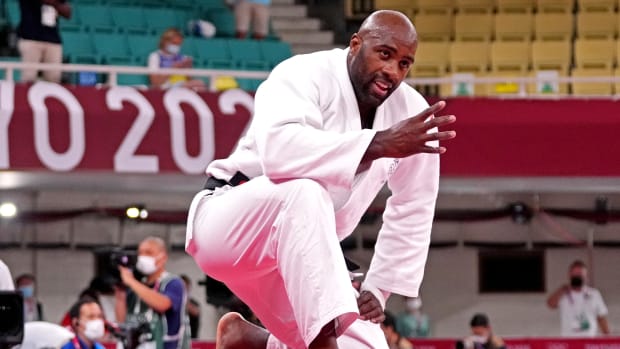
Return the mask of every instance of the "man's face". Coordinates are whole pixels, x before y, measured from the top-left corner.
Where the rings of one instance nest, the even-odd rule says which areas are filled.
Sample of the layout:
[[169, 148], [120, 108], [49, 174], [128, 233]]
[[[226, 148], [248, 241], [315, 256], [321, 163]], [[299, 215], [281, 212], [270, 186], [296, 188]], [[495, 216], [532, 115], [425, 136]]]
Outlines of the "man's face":
[[148, 240], [141, 243], [138, 248], [138, 256], [147, 256], [155, 258], [155, 264], [158, 270], [163, 269], [167, 260], [166, 252], [156, 243]]
[[79, 333], [83, 336], [86, 329], [87, 322], [94, 320], [102, 320], [104, 319], [102, 311], [99, 305], [94, 302], [90, 302], [92, 303], [87, 303], [82, 305], [80, 309], [80, 314], [78, 320], [78, 324], [77, 328]]
[[578, 289], [579, 288], [584, 285], [587, 281], [587, 269], [581, 266], [574, 266], [576, 267], [572, 267], [569, 271], [569, 279], [571, 283], [571, 287]]
[[489, 328], [485, 326], [474, 326], [472, 327], [471, 328], [472, 334], [478, 336], [483, 337], [487, 337], [489, 333]]
[[377, 108], [384, 100], [388, 98], [406, 77], [413, 62], [417, 48], [417, 39], [399, 37], [399, 35], [387, 35], [366, 34], [363, 38], [356, 34], [352, 39], [350, 45], [350, 54], [349, 73], [359, 104]]

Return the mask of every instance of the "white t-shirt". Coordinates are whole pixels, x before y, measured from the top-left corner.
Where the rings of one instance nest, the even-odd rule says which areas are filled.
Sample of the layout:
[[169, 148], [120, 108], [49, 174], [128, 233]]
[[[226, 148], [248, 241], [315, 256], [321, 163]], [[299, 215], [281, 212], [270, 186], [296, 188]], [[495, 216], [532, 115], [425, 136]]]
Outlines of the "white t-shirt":
[[1, 260], [0, 261], [0, 291], [14, 291], [14, 286], [12, 277], [9, 269], [5, 263]]
[[581, 291], [576, 291], [572, 290], [561, 297], [559, 303], [559, 307], [561, 322], [561, 332], [563, 336], [572, 337], [593, 337], [597, 335], [598, 331], [598, 326], [597, 317], [605, 316], [608, 314], [608, 310], [598, 290], [584, 285]]

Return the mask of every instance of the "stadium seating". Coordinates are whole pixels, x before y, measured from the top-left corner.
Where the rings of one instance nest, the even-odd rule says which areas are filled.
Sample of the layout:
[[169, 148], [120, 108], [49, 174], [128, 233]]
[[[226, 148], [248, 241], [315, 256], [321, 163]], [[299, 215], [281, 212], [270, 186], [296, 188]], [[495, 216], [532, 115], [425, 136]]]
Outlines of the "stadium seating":
[[462, 14], [458, 14], [455, 18], [455, 41], [490, 41], [493, 33], [493, 15], [485, 13], [483, 14], [471, 14], [466, 13]]
[[536, 6], [538, 13], [563, 13], [572, 14], [574, 7], [575, 0], [536, 0]]
[[535, 24], [535, 36], [537, 40], [568, 41], [572, 39], [574, 29], [573, 16], [571, 13], [537, 13], [534, 20]]
[[497, 0], [495, 5], [498, 13], [533, 13], [535, 4], [533, 0]]
[[292, 50], [290, 44], [285, 42], [269, 41], [260, 41], [259, 44], [260, 53], [269, 66], [270, 69], [273, 69], [279, 63], [293, 55]]
[[452, 15], [454, 11], [455, 5], [455, 0], [418, 0], [418, 14], [437, 14]]
[[490, 53], [489, 52], [489, 44], [486, 42], [452, 42], [450, 49], [450, 69], [452, 73], [485, 73], [489, 64]]
[[575, 66], [580, 69], [585, 70], [589, 69], [610, 70], [615, 66], [616, 58], [616, 45], [615, 41], [609, 40], [599, 40], [577, 39], [574, 44]]
[[614, 39], [618, 31], [618, 15], [614, 12], [581, 12], [577, 14], [577, 37], [585, 39]]
[[414, 9], [415, 7], [413, 1], [409, 0], [375, 0], [374, 3], [375, 8], [380, 9], [385, 9], [396, 10], [401, 12], [408, 16], [409, 18], [413, 18], [414, 14]]
[[444, 14], [431, 13], [429, 14], [421, 14], [415, 17], [414, 21], [418, 34], [419, 39], [423, 42], [432, 41], [450, 41], [453, 34], [453, 22], [452, 17]]
[[447, 73], [450, 60], [450, 42], [424, 42], [420, 44], [416, 53], [416, 60], [410, 72], [410, 77], [442, 77]]
[[456, 0], [456, 9], [459, 14], [472, 13], [479, 13], [492, 14], [494, 10], [495, 5], [494, 0]]
[[134, 61], [131, 54], [126, 36], [113, 33], [92, 33], [92, 38], [97, 45], [94, 45], [97, 56], [97, 60], [99, 64], [120, 65], [131, 65]]
[[598, 12], [611, 13], [615, 11], [618, 6], [618, 0], [577, 0], [578, 8], [578, 12]]
[[506, 42], [496, 41], [491, 44], [491, 71], [495, 73], [509, 73], [519, 75], [525, 75], [529, 69], [531, 53], [531, 45], [529, 41], [515, 42]]
[[568, 74], [569, 69], [571, 62], [571, 43], [567, 41], [541, 41], [537, 40], [532, 43], [532, 60], [533, 70], [556, 70], [563, 74]]
[[[572, 82], [572, 93], [575, 95], [585, 95], [589, 96], [596, 95], [598, 96], [613, 95], [613, 84], [610, 82]], [[571, 76], [576, 77], [608, 77], [613, 75], [613, 69], [592, 69], [574, 68], [571, 72]]]
[[521, 13], [513, 12], [515, 13], [499, 13], [494, 16], [494, 36], [496, 41], [531, 41], [533, 34], [534, 25], [533, 24], [533, 15], [527, 12]]

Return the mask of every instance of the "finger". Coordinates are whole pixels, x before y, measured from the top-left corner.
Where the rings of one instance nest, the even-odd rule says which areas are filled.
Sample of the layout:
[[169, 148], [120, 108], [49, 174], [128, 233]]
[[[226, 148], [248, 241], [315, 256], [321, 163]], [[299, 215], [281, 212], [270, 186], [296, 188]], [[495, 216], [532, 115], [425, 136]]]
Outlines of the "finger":
[[378, 316], [371, 319], [371, 322], [376, 323], [382, 323], [385, 319], [385, 315], [382, 311], [381, 314]]
[[425, 122], [422, 127], [423, 130], [428, 130], [434, 128], [439, 128], [446, 125], [454, 123], [456, 121], [456, 117], [453, 115], [443, 115], [445, 116], [441, 116], [433, 118]]
[[438, 147], [424, 146], [419, 148], [418, 147], [418, 152], [421, 153], [438, 154], [442, 154], [446, 152], [448, 150], [444, 147], [442, 146]]
[[456, 132], [454, 131], [443, 131], [439, 132], [435, 132], [426, 134], [420, 136], [420, 141], [425, 143], [431, 141], [443, 141], [455, 138], [456, 136]]
[[431, 116], [432, 115], [437, 113], [442, 110], [445, 106], [446, 105], [445, 101], [439, 101], [427, 108], [420, 113], [418, 114], [413, 118], [417, 119], [421, 119], [424, 120]]

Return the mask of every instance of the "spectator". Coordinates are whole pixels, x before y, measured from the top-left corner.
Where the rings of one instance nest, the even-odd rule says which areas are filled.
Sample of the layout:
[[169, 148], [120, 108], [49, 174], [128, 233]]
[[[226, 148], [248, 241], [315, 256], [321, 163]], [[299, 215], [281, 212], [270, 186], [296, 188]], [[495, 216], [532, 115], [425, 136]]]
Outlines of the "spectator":
[[[62, 63], [62, 49], [61, 40], [58, 28], [58, 14], [70, 20], [72, 13], [72, 9], [67, 0], [19, 0], [21, 17], [17, 32], [19, 37], [18, 48], [23, 62], [28, 63], [54, 63], [58, 64]], [[61, 79], [61, 72], [57, 70], [48, 70], [43, 72], [44, 78], [49, 81], [59, 83]], [[23, 81], [34, 81], [37, 77], [38, 71], [31, 69], [24, 69], [21, 76]]]
[[[183, 42], [183, 36], [181, 32], [174, 28], [169, 28], [163, 32], [160, 38], [158, 50], [151, 53], [148, 58], [148, 67], [153, 69], [158, 68], [190, 68], [194, 65], [191, 57], [180, 53]], [[163, 88], [169, 88], [175, 86], [180, 86], [200, 90], [205, 89], [205, 85], [203, 81], [198, 79], [191, 79], [184, 75], [151, 74], [149, 77], [151, 85]]]
[[146, 321], [150, 323], [152, 342], [147, 344], [157, 349], [189, 349], [189, 329], [186, 325], [186, 300], [187, 296], [183, 282], [179, 277], [170, 273], [165, 269], [168, 258], [165, 244], [162, 239], [154, 237], [148, 237], [139, 244], [138, 251], [137, 270], [145, 276], [142, 280], [137, 280], [131, 270], [125, 267], [119, 266], [122, 282], [127, 286], [128, 290], [116, 288], [116, 318], [119, 323], [126, 322], [138, 323]]
[[187, 312], [189, 319], [189, 324], [190, 328], [191, 338], [195, 339], [199, 337], [200, 319], [200, 303], [195, 299], [190, 296], [191, 286], [191, 279], [186, 275], [184, 274], [179, 277], [184, 281], [186, 289], [188, 295], [187, 308]]
[[34, 275], [30, 274], [22, 274], [17, 277], [15, 283], [16, 288], [22, 293], [24, 300], [24, 319], [26, 322], [31, 321], [43, 321], [43, 309], [42, 305], [35, 296], [36, 292], [36, 284]]
[[564, 284], [557, 289], [548, 297], [547, 304], [551, 309], [555, 309], [559, 308], [560, 315], [561, 331], [562, 336], [577, 337], [592, 337], [596, 336], [599, 330], [603, 334], [609, 334], [609, 329], [607, 319], [608, 310], [599, 291], [597, 289], [587, 286], [587, 269], [586, 265], [583, 261], [577, 260], [570, 265], [568, 275], [570, 283]]
[[[100, 304], [99, 299], [98, 301], [99, 295], [99, 293], [95, 290], [89, 287], [81, 291], [78, 297], [78, 301], [85, 298], [92, 299], [99, 303]], [[60, 323], [60, 325], [67, 328], [71, 328], [71, 307], [65, 314], [62, 319]], [[105, 312], [104, 314], [104, 319], [105, 317]]]
[[88, 297], [83, 297], [72, 306], [69, 312], [71, 323], [71, 328], [76, 336], [68, 343], [60, 349], [104, 349], [103, 345], [97, 341], [104, 337], [105, 331], [105, 324], [102, 310], [99, 304], [95, 299]]
[[384, 332], [388, 345], [389, 349], [412, 349], [413, 345], [404, 337], [396, 330], [395, 319], [393, 315], [388, 312], [385, 312], [385, 318], [382, 323], [381, 327]]
[[396, 328], [399, 333], [408, 338], [422, 338], [429, 337], [430, 333], [430, 323], [428, 315], [421, 312], [422, 302], [421, 298], [406, 297], [406, 311], [399, 315], [396, 320]]
[[236, 37], [240, 39], [246, 38], [251, 22], [253, 30], [252, 33], [254, 39], [261, 40], [267, 36], [269, 32], [269, 24], [270, 14], [269, 7], [272, 0], [236, 0], [234, 8], [236, 24]]
[[505, 349], [506, 346], [502, 338], [493, 334], [491, 328], [488, 316], [482, 313], [476, 313], [470, 321], [471, 335], [456, 344], [457, 349]]
[[7, 265], [0, 259], [0, 291], [12, 291], [15, 289], [11, 274], [9, 269]]

